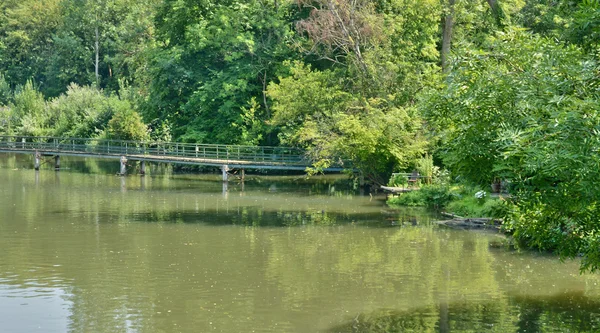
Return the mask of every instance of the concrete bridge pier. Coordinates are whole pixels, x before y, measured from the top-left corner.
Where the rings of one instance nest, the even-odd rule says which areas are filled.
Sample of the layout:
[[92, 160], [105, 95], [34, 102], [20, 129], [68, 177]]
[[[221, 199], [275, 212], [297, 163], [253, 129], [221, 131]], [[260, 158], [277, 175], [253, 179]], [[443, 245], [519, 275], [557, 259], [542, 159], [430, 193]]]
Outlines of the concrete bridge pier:
[[146, 165], [145, 160], [142, 160], [140, 163], [140, 174], [141, 176], [145, 176], [146, 172]]
[[119, 175], [122, 176], [124, 176], [126, 173], [126, 166], [127, 158], [125, 156], [121, 156], [120, 161], [120, 171]]
[[228, 180], [228, 169], [229, 171], [228, 165], [224, 165], [221, 167], [222, 171], [222, 180], [223, 182], [227, 182]]
[[36, 150], [34, 154], [35, 161], [34, 164], [34, 168], [35, 170], [39, 170], [40, 168], [41, 154]]
[[60, 170], [60, 157], [59, 155], [55, 155], [55, 169], [56, 171]]
[[228, 197], [228, 182], [223, 182], [222, 185], [222, 194], [223, 198], [227, 199]]

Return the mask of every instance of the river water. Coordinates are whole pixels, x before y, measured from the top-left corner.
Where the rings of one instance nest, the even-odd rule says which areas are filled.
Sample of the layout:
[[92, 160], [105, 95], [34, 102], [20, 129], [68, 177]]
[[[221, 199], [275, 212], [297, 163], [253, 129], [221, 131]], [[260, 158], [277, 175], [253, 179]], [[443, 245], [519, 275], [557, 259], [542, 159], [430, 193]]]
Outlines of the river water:
[[44, 168], [38, 172], [31, 170], [31, 157], [0, 154], [0, 332], [449, 332], [600, 332], [600, 276], [579, 274], [577, 261], [561, 262], [553, 256], [531, 253], [518, 253], [504, 248], [498, 235], [443, 229], [431, 224], [435, 217], [420, 210], [389, 210], [380, 197], [360, 196], [349, 190], [339, 178], [263, 177], [248, 180], [243, 186], [235, 180], [224, 187], [218, 176], [162, 175], [116, 177], [106, 170], [118, 169], [117, 163], [62, 159], [66, 169], [59, 172]]

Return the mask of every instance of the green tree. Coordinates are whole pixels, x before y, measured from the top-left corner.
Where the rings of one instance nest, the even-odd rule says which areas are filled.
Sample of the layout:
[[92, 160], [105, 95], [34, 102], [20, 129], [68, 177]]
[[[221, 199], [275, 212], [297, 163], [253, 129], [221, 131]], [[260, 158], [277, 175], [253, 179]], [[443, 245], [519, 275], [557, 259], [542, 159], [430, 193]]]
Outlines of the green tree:
[[148, 129], [144, 123], [141, 116], [135, 111], [127, 101], [120, 101], [114, 104], [115, 108], [114, 113], [108, 124], [106, 132], [106, 137], [110, 139], [140, 141], [144, 141], [149, 138]]
[[8, 82], [5, 78], [5, 77], [1, 72], [0, 74], [0, 106], [5, 106], [9, 104], [9, 102], [11, 102], [13, 93], [9, 83]]
[[14, 0], [8, 0], [0, 2], [0, 70], [4, 72], [6, 79], [12, 86], [25, 85], [27, 80], [32, 79], [42, 87], [44, 83], [43, 70], [47, 60], [48, 53], [52, 46], [51, 35], [55, 32], [61, 21], [60, 8], [60, 0], [47, 0], [42, 2], [33, 0], [18, 1]]
[[[174, 137], [183, 141], [202, 142], [243, 143], [244, 138], [243, 129], [247, 123], [243, 115], [249, 107], [254, 109], [253, 116], [258, 122], [270, 117], [270, 107], [264, 93], [266, 86], [275, 76], [283, 60], [295, 56], [286, 43], [292, 32], [288, 20], [290, 4], [262, 0], [244, 1], [220, 1], [198, 0], [164, 1], [158, 10], [156, 22], [158, 47], [152, 51], [149, 85], [143, 110], [144, 117], [153, 123], [167, 121], [172, 124]], [[264, 135], [264, 143], [276, 143], [271, 136]], [[260, 108], [250, 103], [253, 98], [260, 103]]]
[[13, 121], [8, 132], [14, 131], [22, 135], [37, 136], [42, 136], [47, 135], [48, 129], [46, 125], [48, 116], [43, 96], [30, 80], [23, 86], [18, 88], [14, 96], [14, 101], [10, 108]]
[[280, 140], [285, 144], [299, 145], [307, 149], [317, 169], [324, 168], [334, 165], [342, 165], [359, 168], [372, 182], [383, 184], [392, 169], [405, 167], [423, 151], [424, 140], [418, 135], [422, 124], [415, 108], [398, 106], [392, 95], [387, 98], [365, 98], [345, 91], [339, 83], [341, 78], [331, 71], [315, 71], [300, 63], [296, 63], [292, 68], [292, 76], [280, 79], [278, 84], [270, 84], [267, 93], [274, 100], [273, 108], [274, 112], [273, 123], [281, 128]]
[[119, 102], [118, 97], [108, 97], [104, 95], [102, 91], [94, 87], [86, 86], [81, 87], [75, 84], [71, 84], [65, 93], [53, 99], [47, 103], [48, 112], [50, 116], [48, 127], [52, 129], [52, 135], [66, 137], [79, 137], [84, 138], [91, 137], [95, 137], [101, 134], [114, 112], [115, 107], [113, 105]]
[[600, 225], [597, 217], [600, 175], [597, 166], [600, 160], [598, 133], [598, 90], [597, 63], [575, 46], [566, 46], [552, 39], [543, 38], [518, 30], [500, 33], [481, 50], [466, 50], [458, 56], [444, 90], [432, 93], [422, 107], [427, 113], [429, 122], [442, 138], [440, 153], [447, 165], [464, 178], [482, 184], [488, 183], [497, 178], [512, 182], [514, 197], [513, 214], [506, 223], [506, 228], [513, 233], [516, 239], [528, 246], [545, 250], [555, 250], [564, 257], [585, 256], [583, 267], [595, 270], [600, 264], [599, 238], [595, 235]]

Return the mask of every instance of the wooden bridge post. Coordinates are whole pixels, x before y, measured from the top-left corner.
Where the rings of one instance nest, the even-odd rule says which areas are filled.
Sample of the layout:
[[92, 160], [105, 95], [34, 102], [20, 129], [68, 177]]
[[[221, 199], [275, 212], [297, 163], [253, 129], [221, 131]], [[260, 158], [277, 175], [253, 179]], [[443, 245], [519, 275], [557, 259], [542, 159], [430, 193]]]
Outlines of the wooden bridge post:
[[120, 172], [119, 174], [120, 176], [124, 176], [126, 173], [126, 164], [127, 160], [125, 156], [121, 156], [120, 161]]
[[59, 155], [55, 155], [55, 169], [57, 172], [60, 168], [60, 157]]
[[143, 176], [145, 175], [146, 171], [146, 165], [145, 160], [142, 160], [140, 166], [140, 175]]
[[228, 165], [224, 165], [220, 168], [222, 168], [222, 178], [223, 182], [227, 182], [228, 180], [228, 169], [229, 171]]
[[41, 154], [36, 150], [34, 154], [35, 161], [34, 164], [34, 168], [35, 170], [39, 170], [40, 168], [40, 164]]

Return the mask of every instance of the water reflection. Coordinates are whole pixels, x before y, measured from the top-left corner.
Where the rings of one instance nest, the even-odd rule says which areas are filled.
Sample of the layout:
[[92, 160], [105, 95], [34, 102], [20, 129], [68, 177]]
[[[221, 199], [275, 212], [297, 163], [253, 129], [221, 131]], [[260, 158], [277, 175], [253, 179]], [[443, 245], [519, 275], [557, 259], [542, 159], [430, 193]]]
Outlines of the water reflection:
[[[280, 183], [270, 179], [246, 183], [244, 188], [232, 181], [223, 196], [223, 183], [191, 175], [174, 177], [135, 176], [91, 175], [61, 171], [58, 183], [54, 171], [41, 170], [38, 175], [32, 170], [0, 168], [0, 278], [0, 328], [11, 327], [17, 331], [34, 331], [38, 325], [46, 332], [252, 332], [377, 332], [377, 327], [387, 327], [389, 331], [483, 331], [518, 332], [535, 330], [592, 331], [598, 328], [599, 276], [578, 274], [578, 262], [560, 263], [555, 257], [511, 252], [495, 246], [498, 236], [439, 229], [429, 223], [432, 217], [417, 210], [389, 211], [380, 201], [358, 196], [338, 185], [295, 183], [286, 178]], [[50, 310], [45, 313], [20, 306], [31, 297]], [[278, 191], [269, 191], [274, 182]]]
[[444, 332], [598, 332], [600, 328], [600, 300], [587, 297], [581, 293], [566, 292], [558, 295], [542, 297], [520, 296], [511, 296], [492, 301], [480, 302], [471, 302], [467, 301], [450, 303], [443, 302], [436, 305], [403, 311], [391, 310], [380, 310], [367, 314], [360, 314], [341, 324], [326, 331], [332, 333]]

